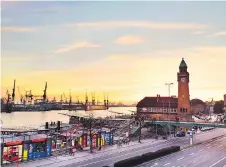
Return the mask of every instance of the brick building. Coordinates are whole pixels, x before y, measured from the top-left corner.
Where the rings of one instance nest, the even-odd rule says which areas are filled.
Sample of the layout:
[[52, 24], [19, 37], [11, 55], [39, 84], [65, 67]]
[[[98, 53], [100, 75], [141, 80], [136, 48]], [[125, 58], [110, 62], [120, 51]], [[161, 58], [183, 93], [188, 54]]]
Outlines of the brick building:
[[137, 112], [138, 116], [140, 115], [144, 115], [145, 119], [169, 120], [176, 120], [174, 119], [178, 118], [181, 120], [187, 121], [192, 119], [191, 107], [190, 103], [189, 84], [189, 74], [187, 70], [187, 65], [184, 60], [183, 58], [179, 66], [179, 72], [177, 73], [178, 89], [178, 98], [172, 97], [162, 97], [158, 94], [157, 97], [146, 97], [141, 100], [137, 105]]
[[137, 107], [137, 113], [141, 115], [145, 115], [145, 119], [164, 120], [170, 120], [175, 119], [175, 118], [177, 114], [177, 109], [178, 105], [177, 98], [171, 97], [162, 97], [159, 95], [155, 96], [157, 97], [145, 97], [140, 101], [138, 102]]

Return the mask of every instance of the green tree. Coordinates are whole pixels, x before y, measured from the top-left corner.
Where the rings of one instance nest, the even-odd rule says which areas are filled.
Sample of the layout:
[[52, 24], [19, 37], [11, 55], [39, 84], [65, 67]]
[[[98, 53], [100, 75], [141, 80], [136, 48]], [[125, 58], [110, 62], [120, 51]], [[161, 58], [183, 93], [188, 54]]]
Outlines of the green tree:
[[224, 106], [224, 101], [219, 101], [215, 103], [214, 106], [214, 112], [215, 114], [219, 114], [224, 113], [224, 108], [223, 110]]

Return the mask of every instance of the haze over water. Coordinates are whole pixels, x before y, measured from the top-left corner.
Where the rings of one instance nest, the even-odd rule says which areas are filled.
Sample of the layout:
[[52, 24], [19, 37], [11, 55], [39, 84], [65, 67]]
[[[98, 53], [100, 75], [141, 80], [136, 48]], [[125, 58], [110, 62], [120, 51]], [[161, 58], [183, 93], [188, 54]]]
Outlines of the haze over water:
[[110, 108], [108, 112], [107, 110], [86, 111], [75, 111], [57, 110], [42, 112], [19, 112], [5, 113], [1, 113], [1, 119], [3, 123], [2, 127], [7, 127], [5, 128], [14, 127], [19, 127], [23, 126], [28, 127], [38, 127], [45, 124], [45, 122], [56, 121], [61, 121], [64, 123], [68, 123], [69, 121], [69, 117], [64, 115], [62, 115], [57, 113], [71, 114], [83, 116], [89, 116], [89, 113], [93, 113], [93, 117], [101, 117], [114, 116], [117, 114], [109, 112], [110, 111], [114, 111], [127, 114], [128, 114], [132, 113], [127, 110], [131, 110], [134, 111], [137, 109], [134, 107], [119, 107], [115, 108]]

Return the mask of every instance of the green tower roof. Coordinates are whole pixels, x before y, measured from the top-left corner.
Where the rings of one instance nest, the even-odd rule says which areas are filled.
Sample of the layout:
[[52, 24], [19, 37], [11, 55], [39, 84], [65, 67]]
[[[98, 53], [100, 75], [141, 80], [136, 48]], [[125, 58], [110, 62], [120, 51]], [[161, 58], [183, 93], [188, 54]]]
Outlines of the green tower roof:
[[182, 60], [180, 64], [179, 68], [187, 68], [187, 65], [185, 61], [184, 62], [184, 58], [182, 58]]

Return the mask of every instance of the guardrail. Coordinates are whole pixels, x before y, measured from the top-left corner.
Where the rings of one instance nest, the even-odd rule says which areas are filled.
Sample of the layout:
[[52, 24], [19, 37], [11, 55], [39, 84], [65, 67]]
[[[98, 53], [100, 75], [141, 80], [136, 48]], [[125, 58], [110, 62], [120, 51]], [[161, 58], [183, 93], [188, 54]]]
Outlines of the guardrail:
[[222, 128], [226, 128], [226, 124], [220, 123], [213, 123], [207, 122], [209, 123], [205, 122], [206, 123], [202, 122], [204, 123], [192, 122], [181, 122], [177, 121], [179, 122], [175, 121], [149, 121], [145, 120], [145, 123], [148, 124], [155, 124], [164, 125], [168, 124], [166, 125], [182, 126], [186, 127], [197, 126], [207, 127]]

